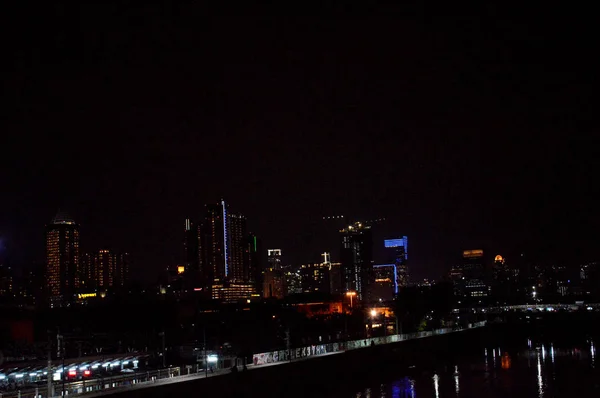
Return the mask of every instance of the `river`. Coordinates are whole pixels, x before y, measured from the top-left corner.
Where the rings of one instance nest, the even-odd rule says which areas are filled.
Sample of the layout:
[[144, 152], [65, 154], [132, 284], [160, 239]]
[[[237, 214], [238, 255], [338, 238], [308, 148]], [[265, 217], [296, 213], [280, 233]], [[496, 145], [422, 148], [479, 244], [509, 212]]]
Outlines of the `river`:
[[499, 339], [499, 344], [482, 343], [485, 347], [479, 346], [479, 342], [474, 342], [475, 348], [455, 357], [452, 364], [435, 364], [425, 370], [415, 367], [398, 372], [395, 380], [388, 379], [373, 382], [376, 378], [371, 377], [368, 384], [354, 393], [344, 392], [344, 396], [365, 398], [384, 397], [401, 398], [408, 397], [457, 398], [478, 397], [529, 398], [572, 397], [577, 398], [600, 397], [600, 370], [598, 366], [597, 349], [600, 345], [600, 339], [584, 333], [568, 338], [563, 337], [554, 339], [548, 336], [526, 336], [524, 332], [520, 338]]

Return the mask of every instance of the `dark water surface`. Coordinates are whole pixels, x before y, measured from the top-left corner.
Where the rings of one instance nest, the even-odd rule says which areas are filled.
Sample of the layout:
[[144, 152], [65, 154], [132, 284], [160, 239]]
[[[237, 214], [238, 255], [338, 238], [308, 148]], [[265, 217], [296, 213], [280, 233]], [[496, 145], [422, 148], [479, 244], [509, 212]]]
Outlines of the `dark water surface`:
[[592, 338], [573, 338], [571, 342], [564, 338], [559, 341], [551, 341], [547, 338], [535, 338], [527, 337], [499, 345], [478, 349], [463, 356], [457, 356], [453, 365], [444, 364], [424, 369], [416, 367], [405, 370], [394, 380], [383, 380], [379, 383], [374, 383], [346, 396], [359, 397], [432, 397], [436, 398], [459, 397], [507, 397], [511, 398], [532, 397], [547, 398], [551, 397], [600, 398], [600, 372], [598, 368], [596, 347], [600, 345], [600, 341]]

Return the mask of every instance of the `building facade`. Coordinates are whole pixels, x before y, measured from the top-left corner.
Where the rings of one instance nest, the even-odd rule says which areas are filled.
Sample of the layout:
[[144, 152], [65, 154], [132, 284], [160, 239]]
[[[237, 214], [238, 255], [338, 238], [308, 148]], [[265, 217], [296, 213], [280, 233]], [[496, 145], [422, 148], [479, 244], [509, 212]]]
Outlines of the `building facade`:
[[400, 288], [409, 286], [410, 282], [410, 278], [408, 264], [408, 239], [406, 235], [400, 238], [388, 239], [384, 240], [384, 246], [389, 255], [387, 260], [391, 263], [395, 264], [396, 285]]
[[316, 292], [325, 293], [330, 293], [330, 268], [329, 263], [317, 263], [315, 264], [310, 264], [302, 265], [299, 271], [301, 278], [302, 293], [312, 293]]
[[397, 267], [395, 263], [391, 264], [379, 264], [373, 266], [375, 279], [372, 290], [372, 296], [375, 301], [385, 302], [393, 300], [398, 293], [398, 284]]
[[46, 263], [47, 295], [49, 304], [51, 308], [67, 306], [71, 305], [74, 301], [76, 292], [80, 285], [79, 275], [79, 227], [71, 218], [64, 214], [58, 214], [51, 223], [46, 226]]
[[340, 231], [341, 239], [341, 251], [340, 256], [342, 267], [342, 284], [344, 292], [355, 291], [359, 300], [369, 302], [371, 299], [369, 289], [374, 280], [373, 267], [373, 249], [372, 232], [370, 226], [357, 222]]

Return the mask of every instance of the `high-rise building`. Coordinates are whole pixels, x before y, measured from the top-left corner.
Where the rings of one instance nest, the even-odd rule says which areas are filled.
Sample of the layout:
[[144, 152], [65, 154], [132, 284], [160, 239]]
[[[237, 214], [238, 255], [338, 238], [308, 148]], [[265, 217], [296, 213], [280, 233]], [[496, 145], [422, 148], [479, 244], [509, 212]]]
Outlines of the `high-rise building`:
[[80, 256], [79, 272], [80, 286], [82, 290], [91, 290], [96, 288], [96, 278], [94, 262], [94, 256], [89, 253], [85, 253]]
[[392, 301], [398, 293], [398, 286], [397, 265], [395, 264], [385, 264], [373, 265], [375, 279], [372, 290], [372, 296], [375, 301], [384, 301], [382, 302]]
[[285, 294], [287, 296], [296, 294], [300, 294], [303, 292], [302, 285], [302, 277], [299, 269], [289, 269], [284, 272], [284, 276]]
[[131, 262], [131, 258], [129, 253], [122, 253], [116, 255], [116, 261], [115, 284], [116, 287], [127, 287], [129, 280], [129, 275]]
[[341, 248], [342, 280], [344, 292], [355, 291], [359, 300], [370, 301], [369, 289], [374, 280], [373, 267], [373, 249], [372, 232], [370, 226], [357, 222], [340, 231], [341, 235]]
[[343, 291], [342, 284], [342, 280], [341, 263], [337, 262], [338, 263], [329, 263], [330, 275], [330, 291], [332, 295], [340, 295]]
[[267, 250], [267, 254], [268, 268], [270, 269], [277, 270], [281, 270], [282, 268], [282, 250], [280, 249], [269, 249]]
[[46, 225], [46, 269], [48, 296], [50, 307], [59, 307], [68, 305], [74, 301], [76, 292], [79, 287], [79, 232], [78, 225], [69, 217], [64, 214], [59, 213], [50, 224]]
[[282, 299], [285, 295], [285, 277], [282, 265], [282, 253], [281, 249], [267, 249], [267, 267], [263, 275], [263, 297], [268, 298], [275, 298]]
[[280, 269], [273, 269], [269, 268], [264, 272], [263, 283], [263, 298], [271, 298], [282, 299], [285, 295], [285, 277], [284, 272]]
[[241, 283], [249, 283], [249, 262], [246, 225], [246, 218], [241, 215], [230, 213], [228, 215], [228, 236], [229, 240], [228, 244], [229, 248], [229, 271], [228, 280], [232, 282]]
[[389, 260], [395, 264], [396, 268], [396, 272], [395, 273], [397, 278], [396, 285], [401, 288], [409, 286], [410, 281], [408, 263], [408, 240], [407, 236], [402, 236], [404, 237], [393, 239], [388, 239], [384, 240], [384, 246], [389, 253], [391, 254]]
[[[206, 288], [219, 287], [220, 290], [225, 282], [236, 284], [250, 284], [250, 249], [246, 227], [246, 217], [230, 212], [227, 203], [223, 200], [216, 204], [207, 205], [204, 219], [201, 227], [200, 252], [200, 266]], [[243, 291], [248, 291], [244, 287]]]
[[105, 249], [97, 252], [94, 257], [94, 263], [96, 286], [103, 289], [110, 288], [114, 287], [116, 268], [116, 258], [110, 251]]
[[184, 263], [187, 271], [200, 271], [202, 258], [201, 257], [201, 235], [200, 226], [188, 218], [185, 220], [184, 235]]
[[262, 242], [255, 234], [249, 234], [247, 242], [247, 250], [248, 252], [247, 257], [250, 283], [254, 285], [258, 295], [259, 294], [262, 298], [263, 278], [264, 265], [262, 264], [263, 258], [261, 255], [262, 251]]
[[329, 263], [318, 263], [316, 264], [308, 264], [300, 266], [300, 270], [302, 292], [307, 293], [321, 292], [324, 293], [330, 293], [330, 274]]
[[473, 301], [477, 301], [489, 295], [489, 287], [486, 279], [486, 271], [484, 261], [484, 252], [480, 249], [475, 250], [463, 250], [463, 257], [462, 269], [463, 277], [462, 281], [463, 295]]

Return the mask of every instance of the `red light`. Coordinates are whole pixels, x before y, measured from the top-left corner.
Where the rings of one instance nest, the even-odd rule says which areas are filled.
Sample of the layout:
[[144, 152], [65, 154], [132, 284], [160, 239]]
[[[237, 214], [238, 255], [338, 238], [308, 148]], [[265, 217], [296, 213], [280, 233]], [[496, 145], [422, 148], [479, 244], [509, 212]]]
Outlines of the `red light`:
[[71, 378], [72, 377], [76, 376], [76, 371], [74, 370], [72, 370], [68, 372], [68, 374]]
[[91, 375], [91, 371], [89, 370], [84, 370], [83, 375], [86, 377]]

